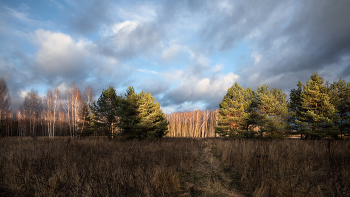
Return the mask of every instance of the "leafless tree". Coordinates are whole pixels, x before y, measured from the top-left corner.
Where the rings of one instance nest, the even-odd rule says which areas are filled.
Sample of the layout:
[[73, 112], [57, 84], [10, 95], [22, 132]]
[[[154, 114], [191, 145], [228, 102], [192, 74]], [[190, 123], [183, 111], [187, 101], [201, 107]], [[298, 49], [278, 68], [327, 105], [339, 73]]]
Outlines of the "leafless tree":
[[39, 117], [39, 115], [42, 110], [42, 100], [38, 94], [33, 90], [31, 90], [27, 95], [25, 98], [25, 99], [24, 103], [22, 107], [24, 111], [26, 117], [28, 117], [29, 121], [29, 126], [30, 134], [33, 136], [35, 136], [35, 127], [37, 122], [36, 122]]
[[89, 106], [95, 99], [94, 100], [95, 94], [91, 86], [89, 84], [88, 87], [85, 89], [84, 94], [84, 102], [86, 102]]
[[73, 89], [69, 88], [66, 90], [65, 97], [65, 107], [67, 116], [66, 117], [66, 121], [68, 125], [69, 129], [70, 135], [73, 136], [72, 125], [72, 109], [71, 105], [72, 101], [72, 90]]
[[25, 115], [24, 109], [23, 108], [18, 110], [17, 111], [16, 115], [16, 119], [18, 122], [18, 126], [17, 131], [19, 136], [25, 136], [26, 134], [27, 129], [26, 126], [27, 125], [26, 122], [27, 119]]
[[51, 89], [49, 89], [45, 100], [44, 103], [45, 103], [45, 107], [43, 113], [41, 113], [45, 116], [41, 118], [45, 118], [47, 124], [47, 128], [48, 136], [51, 137], [52, 135], [52, 121], [53, 117], [52, 116], [53, 98], [53, 93]]
[[203, 111], [197, 110], [193, 110], [195, 111], [175, 112], [167, 115], [167, 119], [169, 122], [168, 128], [169, 132], [167, 136], [172, 137], [216, 137], [215, 130], [216, 125], [217, 127], [217, 118], [218, 110], [207, 110]]
[[72, 109], [74, 113], [74, 131], [75, 135], [76, 135], [78, 124], [79, 118], [78, 113], [81, 107], [83, 102], [83, 98], [81, 92], [78, 87], [73, 84], [72, 89]]
[[68, 123], [71, 136], [75, 136], [76, 135], [77, 127], [78, 124], [76, 123], [79, 121], [78, 112], [83, 102], [83, 96], [81, 92], [74, 82], [71, 87], [66, 90], [65, 103], [65, 108], [67, 115], [67, 121]]
[[56, 117], [58, 112], [61, 105], [60, 98], [60, 92], [58, 88], [56, 88], [54, 92], [53, 101], [53, 121], [52, 136], [55, 136], [55, 129], [56, 121], [57, 117]]

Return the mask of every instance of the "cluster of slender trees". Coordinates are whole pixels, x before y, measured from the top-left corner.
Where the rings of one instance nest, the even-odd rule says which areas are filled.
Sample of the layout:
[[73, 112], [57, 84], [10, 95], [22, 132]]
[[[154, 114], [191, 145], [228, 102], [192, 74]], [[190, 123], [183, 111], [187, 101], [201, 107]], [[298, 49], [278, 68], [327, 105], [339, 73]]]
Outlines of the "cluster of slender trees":
[[169, 131], [167, 136], [172, 137], [215, 137], [220, 136], [214, 132], [217, 125], [217, 116], [219, 109], [214, 110], [206, 110], [202, 111], [198, 110], [181, 112], [175, 112], [167, 115], [167, 119], [169, 123], [168, 128]]
[[[30, 90], [25, 97], [25, 100], [20, 109], [14, 112], [10, 109], [10, 95], [5, 80], [1, 78], [1, 89], [0, 91], [1, 95], [6, 95], [1, 97], [0, 103], [9, 103], [1, 106], [0, 131], [0, 135], [5, 136], [68, 136], [66, 135], [74, 136], [78, 135], [81, 121], [80, 111], [84, 103], [91, 104], [94, 100], [95, 96], [91, 86], [88, 86], [83, 93], [74, 83], [63, 92], [62, 92], [57, 88], [54, 90], [48, 90], [47, 94], [42, 98], [36, 91]], [[3, 102], [3, 98], [7, 98], [7, 102]], [[95, 133], [95, 135], [102, 135], [101, 133]]]
[[164, 115], [160, 108], [160, 104], [148, 93], [143, 92], [136, 94], [133, 88], [129, 87], [125, 96], [117, 96], [112, 86], [103, 91], [99, 99], [95, 102], [95, 95], [90, 85], [82, 92], [74, 83], [63, 92], [58, 89], [48, 91], [42, 99], [34, 90], [29, 91], [25, 98], [24, 103], [17, 112], [13, 113], [10, 108], [11, 98], [4, 78], [0, 78], [0, 136], [55, 136], [102, 135], [113, 136], [122, 131], [135, 130], [139, 138], [159, 135], [173, 137], [215, 137], [219, 136], [234, 137], [283, 137], [289, 134], [301, 134], [302, 138], [342, 137], [348, 134], [350, 129], [350, 83], [341, 78], [333, 83], [326, 82], [317, 73], [313, 73], [304, 85], [299, 81], [296, 88], [291, 90], [289, 97], [281, 90], [276, 88], [270, 88], [265, 84], [254, 90], [240, 86], [237, 82], [230, 87], [219, 105], [220, 109], [213, 110], [176, 112]]

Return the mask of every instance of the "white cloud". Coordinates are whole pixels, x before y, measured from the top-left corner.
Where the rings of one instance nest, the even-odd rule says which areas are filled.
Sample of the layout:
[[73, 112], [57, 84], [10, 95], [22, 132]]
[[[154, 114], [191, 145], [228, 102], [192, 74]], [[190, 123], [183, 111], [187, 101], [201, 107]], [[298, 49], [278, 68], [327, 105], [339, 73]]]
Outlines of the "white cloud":
[[221, 72], [223, 70], [224, 66], [221, 64], [217, 64], [217, 66], [216, 64], [212, 70], [214, 72]]
[[190, 60], [191, 58], [192, 63], [197, 64], [202, 66], [200, 67], [205, 67], [209, 66], [209, 65], [211, 62], [211, 60], [203, 55], [204, 54], [198, 53], [193, 52], [191, 49], [190, 49], [186, 47], [186, 49], [190, 55]]
[[262, 59], [262, 55], [257, 53], [258, 52], [253, 52], [251, 55], [251, 56], [254, 60], [254, 65], [258, 64], [261, 60]]
[[130, 33], [136, 29], [139, 24], [140, 26], [140, 22], [136, 21], [123, 21], [125, 22], [115, 24], [110, 27], [104, 26], [100, 32], [101, 35], [104, 36], [112, 36], [116, 34], [120, 34], [121, 38], [123, 37], [127, 37]]
[[156, 7], [152, 5], [148, 4], [145, 4], [141, 5], [134, 5], [130, 7], [124, 8], [123, 8], [119, 6], [116, 8], [117, 12], [117, 15], [124, 20], [128, 20], [147, 21], [152, 21], [157, 16], [156, 13]]
[[175, 83], [183, 77], [184, 71], [179, 69], [176, 69], [172, 70], [165, 72], [162, 73], [162, 77], [167, 80], [167, 81], [171, 83]]
[[18, 93], [19, 97], [24, 100], [27, 95], [29, 91], [30, 90], [20, 90]]
[[166, 61], [170, 61], [174, 59], [178, 53], [180, 53], [183, 49], [183, 47], [179, 45], [175, 44], [176, 45], [172, 45], [168, 48], [163, 51], [161, 58]]
[[41, 29], [35, 30], [35, 37], [36, 42], [39, 46], [39, 51], [37, 54], [37, 68], [39, 71], [52, 76], [63, 75], [69, 73], [75, 74], [83, 69], [86, 61], [90, 53], [86, 49], [87, 45], [90, 43], [82, 40], [76, 42], [68, 35], [58, 32], [54, 32], [48, 31]]
[[60, 92], [62, 93], [66, 92], [67, 88], [68, 90], [68, 85], [64, 82], [63, 82], [59, 85], [57, 86], [59, 87], [57, 87]]
[[[167, 92], [166, 95], [167, 98], [172, 100], [176, 103], [182, 103], [188, 101], [194, 102], [199, 101], [203, 101], [205, 100], [209, 102], [215, 101], [219, 101], [223, 95], [225, 95], [227, 89], [233, 85], [236, 80], [237, 82], [240, 78], [239, 76], [233, 73], [229, 73], [225, 75], [219, 74], [214, 77], [210, 77], [190, 76], [185, 74], [185, 72], [178, 72], [174, 73], [177, 77], [180, 82], [175, 88]], [[165, 74], [164, 79], [167, 80], [166, 76]], [[172, 82], [173, 84], [176, 82]]]
[[158, 72], [146, 69], [136, 69], [139, 71], [145, 73], [158, 74]]
[[147, 23], [138, 21], [123, 21], [125, 22], [117, 23], [108, 27], [104, 26], [100, 32], [101, 38], [97, 44], [97, 46], [101, 53], [107, 56], [117, 57], [121, 59], [133, 57], [145, 53], [151, 53], [151, 49], [161, 45], [161, 42], [159, 33], [151, 23]]
[[232, 16], [234, 8], [235, 8], [234, 4], [230, 1], [224, 0], [226, 1], [218, 1], [216, 5], [220, 12], [222, 12], [229, 16]]
[[247, 36], [248, 39], [250, 39], [258, 37], [261, 35], [261, 31], [258, 29], [253, 29]]

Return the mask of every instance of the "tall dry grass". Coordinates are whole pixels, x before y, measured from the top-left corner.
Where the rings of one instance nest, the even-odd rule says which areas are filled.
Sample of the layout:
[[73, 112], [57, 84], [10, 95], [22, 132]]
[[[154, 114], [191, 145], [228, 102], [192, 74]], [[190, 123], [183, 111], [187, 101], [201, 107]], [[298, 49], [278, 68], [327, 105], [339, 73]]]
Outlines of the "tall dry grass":
[[267, 196], [350, 196], [350, 141], [329, 141], [325, 140], [319, 141], [293, 140], [288, 140], [263, 141], [259, 140], [241, 140], [216, 142], [218, 154], [220, 154], [223, 164], [227, 170], [233, 174], [233, 185], [244, 191], [249, 195], [260, 197]]
[[[67, 137], [57, 138], [0, 138], [0, 196], [155, 196], [198, 195], [222, 193], [215, 190], [219, 188], [225, 188], [228, 194], [238, 189], [248, 196], [350, 196], [350, 141], [332, 141], [322, 140], [318, 141], [296, 140], [227, 140], [220, 138], [202, 139], [176, 138], [164, 138], [158, 141], [138, 141], [122, 142], [101, 137], [80, 139]], [[216, 187], [198, 190], [192, 188], [202, 187], [201, 180], [209, 177], [209, 184]], [[231, 183], [224, 180], [228, 178], [232, 178]], [[227, 188], [226, 182], [230, 184]], [[192, 186], [185, 185], [190, 183]]]
[[198, 153], [198, 141], [190, 139], [164, 139], [152, 142], [147, 141], [121, 142], [114, 140], [108, 140], [104, 138], [94, 138], [78, 139], [69, 138], [4, 138], [0, 139], [0, 196], [166, 196], [181, 189], [179, 177], [179, 172], [189, 171]]

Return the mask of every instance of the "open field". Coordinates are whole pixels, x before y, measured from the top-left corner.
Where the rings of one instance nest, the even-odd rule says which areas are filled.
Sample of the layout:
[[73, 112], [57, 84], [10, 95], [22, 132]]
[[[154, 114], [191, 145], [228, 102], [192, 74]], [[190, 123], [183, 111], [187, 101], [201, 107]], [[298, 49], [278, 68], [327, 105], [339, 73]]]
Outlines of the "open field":
[[156, 141], [135, 141], [123, 142], [102, 138], [83, 138], [57, 137], [49, 139], [44, 137], [32, 138], [13, 138], [0, 138], [0, 196], [261, 196], [350, 196], [350, 141], [304, 140], [227, 140], [220, 138], [201, 139], [185, 138], [166, 138]]

